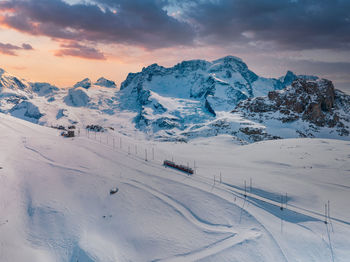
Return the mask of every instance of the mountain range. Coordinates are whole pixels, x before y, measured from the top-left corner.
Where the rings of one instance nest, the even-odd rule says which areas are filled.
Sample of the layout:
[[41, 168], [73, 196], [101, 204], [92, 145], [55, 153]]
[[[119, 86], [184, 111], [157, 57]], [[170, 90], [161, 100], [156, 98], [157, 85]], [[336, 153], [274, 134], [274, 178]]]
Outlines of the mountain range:
[[48, 83], [29, 82], [11, 75], [0, 68], [0, 111], [39, 124], [49, 126], [69, 125], [73, 124], [83, 128], [91, 124], [114, 128], [126, 134], [136, 134], [159, 140], [176, 141], [187, 141], [194, 138], [226, 134], [243, 143], [271, 139], [299, 137], [312, 137], [333, 138], [349, 140], [350, 122], [350, 96], [334, 88], [331, 81], [313, 76], [297, 75], [289, 71], [281, 78], [267, 78], [259, 76], [250, 70], [241, 59], [233, 56], [228, 56], [213, 61], [197, 60], [184, 61], [172, 67], [168, 68], [154, 64], [144, 68], [139, 73], [129, 73], [118, 89], [117, 83], [102, 77], [95, 82], [87, 78], [68, 88], [60, 88]]

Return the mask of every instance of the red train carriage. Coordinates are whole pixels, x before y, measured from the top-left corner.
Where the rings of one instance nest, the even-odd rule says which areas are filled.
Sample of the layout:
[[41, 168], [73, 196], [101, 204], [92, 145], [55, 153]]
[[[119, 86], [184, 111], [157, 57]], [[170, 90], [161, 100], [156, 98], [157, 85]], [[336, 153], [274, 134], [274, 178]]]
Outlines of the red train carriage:
[[173, 162], [168, 160], [164, 160], [163, 165], [166, 166], [171, 167], [192, 175], [194, 173], [193, 169], [187, 166], [181, 165], [179, 165]]

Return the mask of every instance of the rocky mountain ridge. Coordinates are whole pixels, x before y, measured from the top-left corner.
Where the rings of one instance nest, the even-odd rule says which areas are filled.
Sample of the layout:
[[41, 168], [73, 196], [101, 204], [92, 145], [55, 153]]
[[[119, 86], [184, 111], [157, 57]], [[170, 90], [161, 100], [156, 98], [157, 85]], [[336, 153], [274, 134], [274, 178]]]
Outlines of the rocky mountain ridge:
[[[317, 130], [321, 128], [328, 128], [344, 136], [349, 136], [350, 116], [348, 112], [350, 112], [350, 97], [339, 90], [336, 91], [331, 81], [325, 79], [315, 80], [307, 80], [299, 78], [293, 81], [291, 85], [283, 90], [269, 92], [267, 96], [248, 99], [239, 103], [233, 112], [242, 114], [245, 118], [261, 122], [266, 122], [270, 120], [277, 120], [283, 123], [291, 123], [301, 121], [310, 123], [310, 130]], [[301, 136], [313, 136], [312, 133], [306, 134], [302, 130], [298, 131]]]
[[150, 139], [184, 141], [195, 138], [226, 134], [244, 143], [270, 139], [301, 137], [318, 137], [337, 138], [349, 140], [350, 120], [347, 112], [350, 112], [350, 97], [342, 92], [335, 89], [331, 81], [320, 79], [316, 76], [298, 75], [288, 71], [285, 76], [278, 78], [263, 78], [252, 72], [240, 58], [229, 56], [212, 61], [198, 60], [184, 61], [168, 68], [154, 64], [144, 68], [139, 73], [130, 73], [121, 84], [120, 91], [114, 82], [102, 77], [94, 83], [87, 77], [70, 88], [62, 89], [48, 83], [32, 83], [7, 74], [4, 70], [0, 70], [0, 112], [7, 113], [43, 125], [53, 126], [74, 124], [82, 127], [93, 124], [112, 127], [126, 134], [143, 134]]

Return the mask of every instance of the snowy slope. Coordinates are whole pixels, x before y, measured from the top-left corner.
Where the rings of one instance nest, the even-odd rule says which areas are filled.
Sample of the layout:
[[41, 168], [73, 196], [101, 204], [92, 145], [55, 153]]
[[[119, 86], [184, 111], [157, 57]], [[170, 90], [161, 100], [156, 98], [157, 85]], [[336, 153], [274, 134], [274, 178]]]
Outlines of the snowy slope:
[[[0, 155], [0, 179], [2, 186], [0, 193], [0, 207], [2, 211], [0, 219], [0, 261], [202, 261], [348, 261], [350, 257], [349, 245], [350, 215], [347, 201], [350, 191], [349, 169], [349, 143], [335, 140], [299, 139], [271, 141], [239, 146], [228, 136], [193, 140], [189, 143], [151, 143], [122, 136], [112, 137], [107, 134], [81, 133], [81, 137], [70, 139], [60, 137], [57, 130], [36, 125], [0, 113], [0, 141], [2, 148]], [[165, 157], [181, 163], [196, 161], [196, 174], [190, 177], [161, 165]], [[329, 199], [331, 204], [331, 223], [325, 224], [322, 217], [324, 205]], [[244, 182], [251, 178], [253, 183], [252, 190], [245, 199], [242, 193]], [[288, 192], [288, 208], [281, 211], [279, 207], [279, 196]], [[117, 186], [120, 191], [110, 196], [109, 191]], [[219, 177], [220, 170], [222, 175], [220, 184]], [[214, 186], [213, 175], [217, 178]]]

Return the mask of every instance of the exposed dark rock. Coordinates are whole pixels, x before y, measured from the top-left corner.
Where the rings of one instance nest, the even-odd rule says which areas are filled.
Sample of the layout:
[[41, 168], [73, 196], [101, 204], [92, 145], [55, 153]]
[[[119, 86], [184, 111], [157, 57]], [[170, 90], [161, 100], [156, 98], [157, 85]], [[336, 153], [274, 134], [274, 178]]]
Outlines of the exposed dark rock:
[[[267, 97], [259, 97], [243, 101], [242, 100], [232, 112], [241, 112], [245, 117], [263, 122], [269, 119], [277, 119], [284, 123], [296, 121], [300, 119], [310, 123], [311, 126], [315, 124], [315, 130], [318, 127], [337, 127], [337, 130], [340, 135], [345, 135], [349, 132], [344, 127], [344, 121], [349, 123], [350, 119], [344, 112], [350, 109], [350, 97], [339, 91], [335, 90], [331, 81], [323, 79], [314, 81], [298, 78], [292, 82], [291, 86], [283, 90], [273, 91], [269, 92]], [[293, 78], [292, 75], [287, 73], [286, 78], [288, 79]], [[297, 131], [302, 136], [304, 136], [301, 131]], [[241, 132], [245, 132], [248, 130], [242, 129]]]

